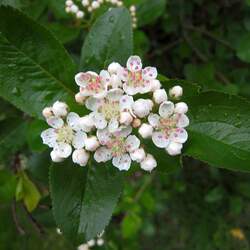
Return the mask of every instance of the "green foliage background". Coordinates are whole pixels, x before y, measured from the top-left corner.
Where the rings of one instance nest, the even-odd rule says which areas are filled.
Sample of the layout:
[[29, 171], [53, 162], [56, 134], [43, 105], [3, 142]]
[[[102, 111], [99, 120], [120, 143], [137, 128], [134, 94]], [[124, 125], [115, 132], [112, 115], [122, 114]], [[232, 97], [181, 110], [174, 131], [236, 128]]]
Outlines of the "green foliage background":
[[[19, 249], [31, 250], [36, 249], [76, 249], [75, 242], [83, 242], [82, 233], [92, 236], [108, 223], [124, 182], [124, 190], [110, 224], [106, 229], [104, 249], [117, 249], [220, 250], [249, 249], [250, 233], [249, 223], [250, 215], [250, 173], [241, 173], [213, 167], [222, 167], [233, 170], [250, 171], [250, 111], [249, 107], [250, 89], [249, 81], [250, 45], [250, 3], [246, 0], [193, 0], [189, 1], [159, 0], [128, 0], [126, 4], [137, 4], [139, 28], [132, 33], [127, 11], [107, 13], [94, 22], [104, 11], [97, 14], [91, 23], [80, 24], [64, 12], [64, 1], [46, 0], [41, 1], [21, 0], [0, 0], [0, 5], [9, 5], [22, 11], [25, 15], [14, 9], [0, 7], [0, 97], [0, 155], [0, 250]], [[132, 52], [132, 38], [134, 46], [133, 53], [142, 56], [145, 65], [155, 65], [160, 73], [172, 79], [187, 79], [191, 85], [184, 81], [161, 79], [166, 88], [180, 82], [185, 91], [185, 99], [190, 107], [189, 115], [192, 121], [189, 130], [190, 139], [185, 149], [182, 167], [179, 159], [169, 159], [160, 152], [154, 152], [161, 163], [158, 171], [148, 175], [135, 168], [125, 176], [112, 170], [110, 166], [98, 171], [75, 168], [66, 164], [52, 167], [46, 149], [41, 143], [39, 135], [46, 126], [43, 121], [31, 117], [41, 118], [41, 109], [59, 98], [68, 102], [71, 106], [83, 114], [83, 110], [73, 104], [73, 95], [76, 90], [72, 77], [79, 70], [93, 69], [99, 70], [113, 60], [119, 60], [123, 64]], [[57, 234], [54, 218], [59, 225], [70, 238]], [[101, 214], [108, 213], [104, 218], [97, 213], [96, 204], [107, 209]], [[95, 200], [91, 200], [97, 190], [103, 191]], [[52, 203], [49, 193], [49, 185], [52, 193], [54, 216], [51, 207]], [[83, 205], [78, 203], [84, 192]], [[88, 222], [96, 220], [94, 227]], [[70, 214], [75, 213], [65, 219], [65, 213]], [[73, 177], [70, 181], [67, 177], [67, 173]], [[17, 230], [16, 219], [21, 229]], [[72, 211], [72, 203], [77, 209]], [[33, 212], [27, 211], [23, 204]], [[114, 19], [110, 23], [110, 14]], [[21, 202], [14, 202], [15, 197]], [[22, 110], [17, 110], [12, 104]], [[59, 47], [58, 40], [62, 43]]]

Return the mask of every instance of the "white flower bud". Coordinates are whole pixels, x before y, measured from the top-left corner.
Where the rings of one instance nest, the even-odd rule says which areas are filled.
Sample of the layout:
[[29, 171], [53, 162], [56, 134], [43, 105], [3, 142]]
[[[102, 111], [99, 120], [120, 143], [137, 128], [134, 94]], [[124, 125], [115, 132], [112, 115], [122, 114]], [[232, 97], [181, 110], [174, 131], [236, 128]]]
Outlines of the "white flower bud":
[[94, 123], [92, 119], [89, 115], [87, 115], [85, 116], [80, 118], [79, 121], [80, 127], [86, 132], [90, 132], [94, 126]]
[[131, 4], [130, 9], [131, 12], [135, 12], [136, 10], [136, 8], [133, 4], [132, 6]]
[[90, 239], [87, 243], [89, 247], [91, 247], [95, 246], [95, 240], [93, 238], [91, 241]]
[[62, 235], [62, 233], [60, 229], [61, 228], [56, 228], [56, 230], [57, 234]]
[[65, 159], [63, 158], [62, 158], [57, 155], [55, 151], [51, 151], [50, 155], [53, 162], [54, 162], [58, 163], [63, 161]]
[[165, 90], [166, 89], [157, 89], [159, 90], [155, 90], [153, 94], [154, 101], [158, 104], [162, 104], [161, 103], [168, 100], [167, 94]]
[[68, 108], [67, 104], [64, 103], [59, 101], [57, 101], [53, 104], [52, 109], [52, 110], [55, 116], [61, 117], [66, 116], [68, 112]]
[[89, 5], [89, 0], [82, 0], [82, 5], [85, 7]]
[[117, 4], [117, 6], [120, 6], [118, 7], [123, 6], [123, 2], [122, 1], [118, 1]]
[[100, 239], [97, 239], [97, 245], [99, 246], [103, 246], [104, 244], [104, 240], [102, 238], [98, 238]]
[[153, 131], [153, 127], [150, 125], [146, 123], [145, 123], [143, 124], [142, 124], [138, 131], [139, 133], [144, 139], [149, 138], [152, 136]]
[[137, 149], [131, 153], [130, 152], [130, 156], [132, 160], [140, 163], [141, 162], [145, 159], [146, 155], [146, 154], [143, 148], [138, 148], [140, 149]]
[[155, 159], [151, 154], [147, 154], [147, 156], [141, 163], [141, 167], [143, 170], [151, 172], [153, 169], [157, 167], [157, 163]]
[[170, 143], [166, 149], [166, 151], [167, 151], [169, 155], [174, 156], [181, 154], [181, 149], [182, 151], [183, 145], [181, 143], [171, 142]]
[[77, 5], [73, 4], [71, 7], [71, 12], [73, 13], [77, 13], [77, 12], [79, 9]]
[[141, 126], [141, 120], [137, 118], [134, 119], [132, 124], [133, 128], [137, 128]]
[[183, 102], [180, 102], [176, 104], [175, 107], [175, 112], [180, 114], [187, 113], [188, 109], [188, 108], [187, 104]]
[[122, 67], [121, 66], [119, 63], [115, 62], [111, 63], [108, 67], [108, 72], [111, 74], [117, 74], [118, 69]]
[[133, 119], [132, 115], [128, 112], [121, 112], [120, 116], [120, 120], [119, 120], [121, 124], [130, 125], [132, 123]]
[[52, 116], [53, 114], [52, 108], [51, 107], [47, 107], [43, 109], [42, 113], [45, 118], [48, 118]]
[[93, 137], [90, 137], [86, 139], [85, 140], [85, 146], [86, 150], [93, 152], [94, 151], [98, 148], [100, 144], [99, 143], [99, 142], [95, 136], [91, 136]]
[[84, 103], [87, 98], [87, 97], [83, 95], [83, 94], [79, 92], [80, 93], [78, 93], [75, 95], [75, 99], [78, 104], [84, 104]]
[[73, 5], [73, 1], [71, 0], [67, 0], [66, 2], [66, 6], [70, 6], [69, 7]]
[[89, 158], [89, 153], [87, 152], [83, 149], [78, 149], [74, 151], [72, 155], [72, 159], [74, 163], [79, 164], [81, 166], [86, 166], [88, 162]]
[[153, 106], [153, 102], [149, 99], [140, 99], [136, 101], [135, 101], [133, 105], [133, 110], [136, 116], [140, 117], [138, 118], [143, 118], [147, 116], [148, 114], [149, 116], [150, 110], [151, 112]]
[[100, 7], [100, 5], [98, 1], [93, 1], [91, 6], [92, 6], [93, 9], [96, 9]]
[[174, 86], [174, 87], [170, 89], [169, 94], [172, 98], [176, 98], [176, 99], [180, 98], [183, 94], [183, 88], [180, 86]]
[[83, 11], [79, 11], [76, 13], [76, 17], [79, 19], [83, 18], [84, 16], [84, 12]]
[[89, 250], [89, 248], [88, 244], [83, 244], [79, 246], [78, 246], [77, 250]]
[[88, 12], [90, 12], [90, 14], [93, 10], [93, 9], [90, 5], [88, 8]]

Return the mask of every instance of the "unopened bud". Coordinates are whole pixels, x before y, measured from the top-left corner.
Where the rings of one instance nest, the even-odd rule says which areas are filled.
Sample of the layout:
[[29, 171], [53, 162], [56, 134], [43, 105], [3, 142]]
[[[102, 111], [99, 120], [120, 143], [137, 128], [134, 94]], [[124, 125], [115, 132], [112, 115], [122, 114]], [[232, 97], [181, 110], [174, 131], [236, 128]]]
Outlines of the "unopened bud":
[[151, 154], [147, 154], [146, 158], [141, 162], [141, 167], [143, 170], [151, 172], [153, 169], [157, 167], [157, 163], [155, 159]]
[[159, 89], [155, 91], [154, 90], [153, 96], [154, 100], [157, 104], [161, 104], [162, 103], [168, 99], [166, 91], [163, 89]]
[[170, 89], [169, 94], [171, 97], [176, 99], [180, 98], [183, 94], [183, 88], [180, 86], [174, 86], [174, 87]]
[[85, 147], [87, 151], [91, 151], [92, 152], [96, 150], [99, 146], [100, 145], [99, 142], [95, 136], [91, 136], [93, 137], [90, 137], [86, 139], [85, 140]]
[[72, 155], [72, 159], [74, 163], [79, 164], [81, 166], [86, 166], [88, 162], [89, 158], [89, 153], [87, 152], [83, 149], [78, 149], [74, 151]]
[[145, 123], [143, 124], [142, 124], [138, 131], [139, 133], [144, 139], [149, 138], [152, 136], [153, 131], [153, 127], [150, 125], [146, 123]]

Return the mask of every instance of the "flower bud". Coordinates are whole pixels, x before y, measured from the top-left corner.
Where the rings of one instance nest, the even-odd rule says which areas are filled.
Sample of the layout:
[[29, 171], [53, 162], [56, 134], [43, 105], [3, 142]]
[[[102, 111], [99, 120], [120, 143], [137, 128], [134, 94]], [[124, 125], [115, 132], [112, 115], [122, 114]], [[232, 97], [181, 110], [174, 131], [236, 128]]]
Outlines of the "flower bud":
[[174, 86], [174, 87], [170, 89], [169, 94], [172, 98], [176, 98], [176, 99], [180, 98], [183, 94], [183, 88], [180, 86]]
[[76, 94], [75, 97], [76, 102], [80, 104], [84, 104], [85, 101], [87, 97], [85, 96], [80, 92]]
[[104, 240], [102, 238], [98, 238], [100, 239], [97, 239], [97, 245], [99, 246], [103, 246], [104, 244]]
[[89, 153], [87, 152], [83, 149], [78, 149], [74, 151], [72, 155], [72, 159], [74, 163], [79, 164], [81, 166], [86, 166], [88, 162], [89, 158]]
[[53, 104], [52, 109], [52, 110], [55, 116], [60, 117], [66, 116], [68, 112], [68, 108], [67, 104], [64, 103], [59, 101], [57, 101]]
[[149, 138], [152, 136], [153, 131], [153, 127], [150, 125], [146, 123], [145, 123], [143, 124], [142, 124], [138, 131], [139, 133], [144, 139]]
[[77, 5], [73, 4], [71, 7], [71, 12], [73, 13], [77, 13], [77, 12], [79, 9]]
[[120, 117], [120, 122], [121, 124], [130, 125], [132, 123], [133, 119], [132, 115], [128, 112], [121, 112]]
[[147, 154], [147, 156], [141, 163], [141, 167], [143, 170], [151, 172], [153, 169], [157, 167], [157, 163], [155, 159], [151, 154]]
[[93, 238], [91, 241], [90, 239], [87, 243], [89, 247], [91, 247], [95, 246], [95, 240]]
[[148, 116], [153, 107], [153, 102], [149, 99], [140, 99], [136, 101], [135, 101], [133, 105], [133, 110], [136, 116], [140, 117], [138, 118], [143, 118], [147, 116], [147, 114]]
[[92, 152], [96, 150], [99, 146], [100, 145], [98, 139], [97, 141], [97, 137], [93, 136], [91, 137], [90, 137], [86, 139], [85, 140], [85, 146], [86, 150], [87, 150]]
[[89, 5], [89, 0], [82, 0], [82, 5], [85, 7]]
[[151, 84], [151, 91], [155, 92], [153, 91], [157, 90], [161, 88], [161, 84], [159, 80], [156, 79], [152, 81]]
[[137, 118], [134, 119], [132, 124], [133, 128], [137, 128], [141, 126], [141, 120]]
[[69, 7], [73, 5], [73, 1], [71, 0], [67, 0], [66, 2], [66, 6], [70, 6]]
[[94, 126], [94, 123], [90, 116], [91, 115], [87, 115], [85, 116], [80, 118], [79, 121], [80, 127], [84, 130], [82, 131], [89, 132], [90, 132]]
[[77, 11], [76, 16], [79, 20], [80, 19], [84, 17], [84, 12], [82, 11]]
[[153, 94], [154, 101], [158, 104], [162, 104], [161, 103], [168, 100], [167, 94], [165, 90], [166, 89], [157, 89], [159, 90], [155, 90]]
[[108, 67], [108, 72], [111, 74], [117, 74], [118, 69], [122, 67], [121, 66], [119, 63], [115, 62], [111, 63]]
[[98, 1], [93, 1], [91, 6], [92, 6], [93, 9], [96, 9], [100, 7], [100, 5]]
[[137, 11], [136, 10], [136, 6], [135, 5], [131, 5], [130, 7], [130, 11], [133, 12]]
[[166, 149], [166, 151], [167, 151], [169, 155], [174, 156], [181, 154], [181, 149], [182, 151], [183, 145], [181, 143], [171, 142], [170, 143]]
[[130, 152], [130, 156], [132, 160], [140, 163], [141, 162], [145, 159], [146, 155], [146, 154], [143, 148], [138, 148], [140, 149], [137, 149], [131, 153]]
[[42, 113], [45, 118], [48, 118], [52, 116], [53, 114], [52, 108], [51, 107], [47, 107], [43, 109]]
[[188, 108], [187, 104], [183, 102], [180, 102], [176, 104], [175, 107], [175, 112], [180, 114], [187, 113], [188, 109]]
[[53, 162], [54, 162], [58, 163], [63, 161], [65, 159], [60, 157], [59, 157], [55, 151], [51, 151], [50, 155]]

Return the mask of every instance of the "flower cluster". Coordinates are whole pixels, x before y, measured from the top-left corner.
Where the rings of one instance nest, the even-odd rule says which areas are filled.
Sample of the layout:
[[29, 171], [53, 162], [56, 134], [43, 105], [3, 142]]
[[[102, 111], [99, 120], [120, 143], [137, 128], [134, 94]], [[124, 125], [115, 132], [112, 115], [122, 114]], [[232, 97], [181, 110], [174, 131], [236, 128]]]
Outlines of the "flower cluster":
[[[79, 87], [79, 91], [75, 96], [76, 102], [84, 105], [89, 110], [88, 114], [82, 117], [75, 113], [69, 111], [68, 106], [64, 103], [58, 101], [54, 103], [52, 107], [48, 107], [43, 110], [43, 114], [51, 128], [43, 131], [41, 135], [43, 142], [52, 148], [51, 157], [54, 162], [60, 162], [72, 155], [73, 162], [81, 166], [86, 166], [92, 153], [96, 162], [100, 163], [112, 160], [112, 164], [120, 170], [127, 170], [130, 168], [132, 161], [138, 162], [143, 170], [151, 171], [158, 165], [153, 155], [149, 154], [145, 151], [140, 139], [151, 139], [156, 147], [164, 148], [168, 154], [173, 156], [181, 153], [182, 148], [188, 137], [187, 131], [185, 129], [189, 124], [189, 120], [186, 114], [188, 110], [187, 104], [183, 102], [174, 103], [169, 100], [178, 100], [182, 95], [183, 90], [180, 86], [176, 86], [169, 90], [169, 94], [162, 88], [159, 80], [157, 80], [157, 69], [153, 67], [147, 67], [143, 68], [140, 57], [136, 56], [130, 56], [125, 67], [115, 62], [110, 64], [107, 70], [102, 70], [99, 74], [91, 71], [78, 73], [75, 77], [75, 82]], [[140, 136], [136, 135], [137, 131]], [[136, 98], [139, 94], [140, 98]]]
[[[124, 5], [123, 1], [121, 0], [81, 0], [81, 4], [77, 4], [72, 0], [66, 0], [65, 3], [65, 11], [74, 15], [77, 19], [81, 19], [84, 18], [87, 13], [91, 13], [99, 8], [104, 4], [109, 4], [113, 6], [120, 7]], [[132, 24], [133, 28], [136, 28], [137, 26], [136, 7], [132, 4], [129, 8], [130, 13], [132, 20]]]

